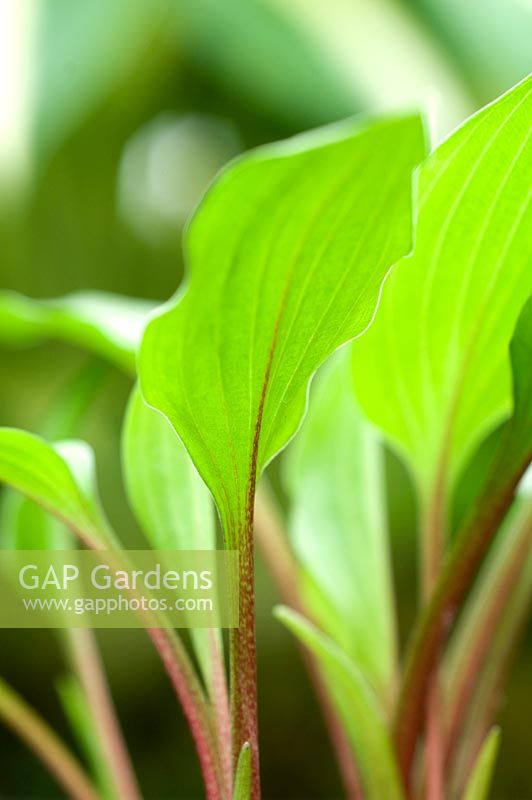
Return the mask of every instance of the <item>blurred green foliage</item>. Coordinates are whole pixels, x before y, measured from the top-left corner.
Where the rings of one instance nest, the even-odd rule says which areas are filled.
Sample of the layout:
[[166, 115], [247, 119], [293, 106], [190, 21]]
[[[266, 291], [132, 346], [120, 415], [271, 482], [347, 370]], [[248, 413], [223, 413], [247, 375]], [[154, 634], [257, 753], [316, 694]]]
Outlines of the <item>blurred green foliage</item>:
[[[439, 134], [522, 78], [531, 68], [532, 4], [524, 0], [164, 0], [8, 0], [0, 5], [0, 287], [43, 298], [83, 289], [101, 289], [153, 300], [166, 300], [179, 284], [183, 270], [180, 241], [184, 217], [214, 171], [238, 151], [367, 109], [428, 105]], [[258, 607], [261, 642], [259, 667], [265, 795], [270, 798], [334, 798], [342, 795], [318, 712], [289, 634], [270, 616], [275, 594], [259, 565]], [[99, 637], [119, 710], [148, 797], [172, 797], [178, 784], [182, 797], [200, 797], [199, 778], [188, 733], [155, 657], [140, 634], [104, 631]], [[88, 358], [63, 344], [0, 350], [0, 423], [37, 430]], [[101, 490], [112, 521], [131, 545], [141, 540], [119, 484], [119, 433], [131, 381], [110, 371], [79, 433], [95, 447]], [[504, 732], [495, 777], [494, 797], [508, 800], [532, 796], [529, 750], [529, 677], [532, 666], [532, 641], [529, 635], [516, 664], [501, 721]], [[61, 673], [60, 655], [48, 633], [0, 632], [1, 671], [68, 737], [67, 726], [51, 688]], [[401, 465], [390, 455], [386, 468], [401, 631], [409, 625], [414, 611], [415, 519], [411, 487]], [[58, 797], [56, 786], [16, 740], [0, 728], [2, 791], [9, 797]], [[305, 746], [295, 740], [295, 730], [305, 727]], [[187, 163], [186, 180], [174, 165]]]

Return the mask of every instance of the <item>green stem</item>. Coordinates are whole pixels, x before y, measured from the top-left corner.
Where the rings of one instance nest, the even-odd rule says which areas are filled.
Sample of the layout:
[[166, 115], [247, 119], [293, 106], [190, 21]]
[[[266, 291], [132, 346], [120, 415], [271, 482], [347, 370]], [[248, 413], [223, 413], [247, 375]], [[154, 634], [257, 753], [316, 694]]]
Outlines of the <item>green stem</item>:
[[13, 690], [0, 678], [0, 715], [11, 729], [28, 745], [47, 767], [54, 776], [67, 795], [75, 800], [99, 800], [98, 793], [78, 761], [44, 720]]

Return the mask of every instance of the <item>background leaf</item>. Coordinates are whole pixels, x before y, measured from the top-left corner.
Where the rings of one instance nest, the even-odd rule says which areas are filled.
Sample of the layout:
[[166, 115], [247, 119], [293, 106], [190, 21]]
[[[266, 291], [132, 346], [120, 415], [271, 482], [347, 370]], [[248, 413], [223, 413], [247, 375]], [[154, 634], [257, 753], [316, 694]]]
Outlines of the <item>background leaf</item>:
[[398, 264], [386, 284], [378, 316], [367, 336], [353, 347], [357, 392], [364, 410], [404, 455], [422, 486], [433, 481], [438, 470], [453, 479], [482, 437], [511, 410], [511, 390], [508, 346], [520, 309], [532, 290], [532, 209], [530, 203], [530, 154], [529, 129], [532, 83], [531, 77], [466, 122], [431, 155], [420, 169], [415, 249], [413, 255]]
[[165, 413], [180, 435], [215, 498], [228, 536], [233, 537], [245, 518], [255, 477], [295, 432], [305, 408], [307, 383], [319, 364], [343, 342], [361, 333], [372, 319], [384, 275], [390, 264], [410, 247], [410, 174], [423, 153], [423, 133], [417, 116], [364, 124], [351, 122], [263, 148], [241, 158], [221, 174], [204, 199], [189, 227], [186, 246], [190, 269], [188, 291], [148, 324], [141, 347], [140, 362], [141, 388], [148, 402]]
[[358, 669], [337, 646], [300, 615], [284, 607], [278, 607], [274, 613], [298, 639], [315, 654], [327, 680], [335, 706], [342, 720], [354, 751], [368, 800], [381, 800], [384, 796], [390, 800], [397, 800], [403, 796], [391, 743], [374, 694]]
[[[125, 77], [146, 50], [146, 44], [155, 38], [169, 10], [164, 0], [154, 0], [148, 6], [141, 0], [115, 0], [110, 4], [94, 4], [72, 3], [67, 0], [57, 0], [52, 3], [44, 3], [38, 17], [37, 58], [35, 66], [35, 103], [33, 129], [37, 153], [40, 159], [49, 158], [63, 141]], [[115, 34], [116, 30], [122, 31], [118, 38]]]
[[105, 358], [128, 373], [135, 373], [135, 355], [147, 317], [154, 304], [148, 301], [97, 292], [82, 292], [50, 300], [35, 300], [13, 292], [3, 291], [0, 295], [0, 342], [18, 346], [36, 344], [48, 339], [57, 339], [86, 349]]
[[286, 482], [291, 500], [289, 527], [292, 543], [301, 567], [304, 598], [311, 617], [351, 658], [371, 684], [385, 707], [389, 707], [395, 682], [396, 654], [396, 638], [386, 524], [382, 452], [376, 434], [365, 421], [355, 402], [351, 383], [350, 351], [346, 349], [319, 373], [312, 391], [309, 410], [300, 432], [288, 452], [285, 467]]

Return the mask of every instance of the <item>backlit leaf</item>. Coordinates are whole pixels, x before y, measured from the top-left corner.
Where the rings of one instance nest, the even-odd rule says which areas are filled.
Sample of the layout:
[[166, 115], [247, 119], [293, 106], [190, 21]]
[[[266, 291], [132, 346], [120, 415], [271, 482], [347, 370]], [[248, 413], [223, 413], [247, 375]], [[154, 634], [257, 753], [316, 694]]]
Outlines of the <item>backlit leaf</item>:
[[186, 250], [190, 274], [187, 290], [148, 324], [140, 350], [141, 389], [149, 403], [163, 412], [175, 427], [216, 500], [230, 545], [251, 515], [255, 478], [296, 431], [305, 409], [308, 382], [319, 365], [342, 343], [362, 333], [372, 320], [383, 279], [391, 263], [410, 248], [410, 175], [423, 153], [423, 133], [418, 117], [397, 117], [371, 124], [350, 122], [262, 148], [239, 159], [221, 173], [205, 197], [188, 228]]
[[508, 347], [520, 309], [532, 290], [532, 233], [530, 121], [532, 112], [532, 78], [527, 79], [494, 103], [480, 111], [437, 148], [420, 169], [417, 206], [416, 244], [413, 255], [396, 265], [384, 289], [381, 307], [371, 331], [353, 349], [357, 393], [364, 410], [405, 456], [422, 487], [432, 482], [437, 472], [453, 479], [480, 440], [511, 409], [511, 385]]

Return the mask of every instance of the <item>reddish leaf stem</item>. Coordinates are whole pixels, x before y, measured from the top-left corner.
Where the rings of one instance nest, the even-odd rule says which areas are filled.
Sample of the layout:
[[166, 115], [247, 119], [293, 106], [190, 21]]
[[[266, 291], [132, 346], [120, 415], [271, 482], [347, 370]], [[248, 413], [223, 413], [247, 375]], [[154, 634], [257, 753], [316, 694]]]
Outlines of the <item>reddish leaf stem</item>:
[[470, 708], [470, 704], [481, 669], [490, 652], [490, 647], [508, 605], [508, 601], [523, 572], [527, 567], [527, 557], [532, 539], [532, 513], [527, 513], [521, 523], [523, 535], [518, 537], [517, 542], [499, 575], [495, 585], [491, 584], [489, 595], [485, 597], [486, 604], [482, 609], [482, 616], [475, 628], [473, 641], [469, 646], [457, 675], [457, 682], [450, 699], [446, 736], [445, 759], [446, 769], [451, 766], [456, 746], [459, 739], [463, 724]]
[[[423, 554], [422, 575], [422, 603], [428, 602], [440, 572], [445, 546], [447, 522], [447, 496], [445, 478], [447, 455], [445, 450], [438, 468], [433, 492], [421, 528]], [[443, 776], [443, 737], [441, 713], [441, 700], [439, 663], [439, 653], [435, 652], [433, 665], [429, 681], [425, 718], [425, 779], [427, 800], [443, 800], [444, 785]]]
[[233, 791], [232, 751], [231, 740], [231, 725], [229, 697], [222, 641], [217, 636], [217, 632], [212, 628], [209, 632], [209, 646], [211, 655], [212, 677], [209, 694], [213, 707], [217, 741], [220, 753], [220, 758], [226, 796], [231, 799]]
[[141, 795], [116, 714], [96, 643], [92, 631], [80, 628], [70, 631], [70, 643], [74, 664], [87, 698], [101, 745], [101, 749], [118, 796], [134, 800], [139, 800]]
[[420, 731], [430, 678], [439, 654], [441, 644], [446, 640], [459, 607], [466, 594], [512, 500], [515, 489], [530, 461], [528, 453], [520, 466], [516, 468], [507, 483], [500, 485], [499, 480], [500, 465], [496, 460], [492, 474], [471, 516], [467, 521], [450, 556], [447, 561], [433, 593], [432, 598], [414, 632], [407, 657], [404, 678], [398, 704], [395, 728], [395, 737], [400, 769], [406, 788], [410, 785], [412, 764]]
[[[210, 713], [202, 688], [187, 653], [178, 637], [172, 629], [156, 627], [158, 619], [153, 613], [140, 611], [147, 632], [159, 655], [183, 710], [194, 741], [205, 785], [207, 800], [225, 800], [223, 773], [218, 744], [212, 728]], [[64, 521], [86, 547], [96, 551], [111, 547], [118, 559], [113, 566], [119, 568], [128, 555], [121, 550], [112, 530], [106, 531], [103, 540], [98, 530], [78, 530], [66, 518]]]
[[230, 630], [231, 687], [231, 704], [233, 767], [235, 772], [242, 747], [248, 742], [250, 746], [252, 761], [251, 800], [260, 800], [260, 776], [258, 742], [257, 678], [256, 669], [256, 651], [254, 573], [253, 523], [252, 514], [248, 512], [246, 524], [239, 538], [239, 627]]
[[205, 784], [206, 796], [208, 800], [224, 800], [222, 776], [216, 756], [217, 750], [216, 743], [211, 730], [211, 724], [205, 706], [201, 691], [191, 665], [186, 663], [183, 657], [182, 647], [172, 631], [160, 628], [149, 628], [148, 633], [162, 661], [183, 710], [195, 744]]

